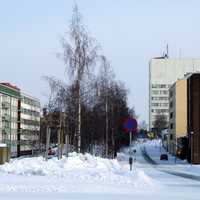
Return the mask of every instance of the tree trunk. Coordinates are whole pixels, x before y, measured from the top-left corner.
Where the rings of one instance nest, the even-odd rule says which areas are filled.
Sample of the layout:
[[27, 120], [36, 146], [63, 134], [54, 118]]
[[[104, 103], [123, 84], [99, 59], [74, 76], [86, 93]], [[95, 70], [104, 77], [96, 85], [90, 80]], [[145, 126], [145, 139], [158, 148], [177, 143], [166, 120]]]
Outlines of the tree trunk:
[[79, 81], [77, 82], [78, 86], [78, 120], [77, 135], [77, 141], [78, 153], [82, 152], [81, 151], [81, 105], [80, 90], [80, 83]]
[[46, 162], [48, 159], [48, 154], [50, 139], [50, 134], [51, 134], [49, 126], [47, 126], [46, 131], [46, 145], [45, 158]]
[[105, 110], [106, 114], [105, 112], [106, 116], [106, 129], [105, 144], [105, 155], [107, 159], [108, 155], [108, 106], [107, 93], [106, 95], [106, 99]]
[[68, 157], [69, 149], [69, 135], [67, 135], [69, 134], [65, 135], [65, 149], [66, 157]]

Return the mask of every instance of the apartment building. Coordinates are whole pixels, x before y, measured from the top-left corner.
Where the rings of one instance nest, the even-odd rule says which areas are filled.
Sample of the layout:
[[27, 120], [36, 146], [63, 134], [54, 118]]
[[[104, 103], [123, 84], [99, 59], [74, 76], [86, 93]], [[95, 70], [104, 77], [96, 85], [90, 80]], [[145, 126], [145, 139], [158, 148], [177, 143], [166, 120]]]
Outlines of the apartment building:
[[20, 97], [20, 89], [8, 83], [0, 83], [0, 143], [6, 143], [11, 149], [12, 155], [15, 156], [17, 155], [18, 135], [18, 120], [19, 118], [18, 113]]
[[169, 89], [172, 85], [175, 82], [179, 79], [183, 78], [185, 74], [193, 72], [197, 72], [200, 71], [200, 59], [182, 59], [168, 58], [168, 56], [163, 56], [165, 57], [159, 57], [151, 59], [149, 63], [149, 129], [153, 131], [156, 115], [161, 114], [165, 115], [168, 121], [169, 121]]
[[168, 147], [168, 151], [173, 154], [176, 154], [177, 146], [177, 142], [178, 138], [185, 137], [187, 136], [187, 79], [181, 79], [183, 80], [179, 80], [172, 85], [169, 90], [169, 128]]
[[32, 151], [37, 150], [38, 146], [40, 127], [40, 102], [38, 99], [31, 96], [25, 93], [21, 93], [21, 108], [20, 112], [21, 114], [21, 118], [20, 131], [21, 129], [20, 138], [20, 154], [26, 154], [31, 152]]
[[21, 92], [21, 91], [18, 87], [14, 86], [9, 83], [0, 83], [0, 143], [6, 143], [10, 147], [11, 151], [11, 156], [13, 157], [22, 155], [27, 153], [31, 153], [34, 149], [38, 148], [39, 137], [40, 125], [40, 104], [39, 100], [27, 94]]
[[184, 79], [178, 81], [172, 85], [169, 91], [169, 104], [170, 102], [169, 109], [169, 130], [168, 145], [168, 149], [170, 153], [175, 154], [176, 152], [178, 139], [184, 138], [187, 140], [185, 148], [186, 154], [188, 161], [194, 164], [200, 164], [200, 122], [200, 73], [192, 73], [187, 75], [186, 75]]

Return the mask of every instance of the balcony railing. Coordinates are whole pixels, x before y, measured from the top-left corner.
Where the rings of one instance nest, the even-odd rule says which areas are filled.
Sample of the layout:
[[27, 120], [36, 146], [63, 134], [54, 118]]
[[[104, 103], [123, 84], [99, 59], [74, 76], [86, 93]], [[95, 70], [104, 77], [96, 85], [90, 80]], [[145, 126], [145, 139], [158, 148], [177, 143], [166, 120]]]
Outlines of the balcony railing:
[[4, 114], [2, 117], [2, 121], [9, 122], [10, 120], [10, 116], [8, 114]]
[[9, 109], [10, 107], [10, 103], [6, 102], [2, 102], [2, 108], [5, 109]]

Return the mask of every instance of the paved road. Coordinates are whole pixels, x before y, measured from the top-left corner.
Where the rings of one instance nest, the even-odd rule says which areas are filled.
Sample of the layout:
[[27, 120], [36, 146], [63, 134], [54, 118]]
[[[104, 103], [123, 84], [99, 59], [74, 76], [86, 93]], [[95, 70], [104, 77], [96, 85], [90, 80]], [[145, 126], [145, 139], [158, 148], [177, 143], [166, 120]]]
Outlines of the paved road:
[[167, 173], [172, 175], [179, 176], [179, 177], [191, 179], [196, 181], [200, 181], [200, 176], [198, 176], [186, 173], [180, 172], [175, 171], [170, 169], [161, 169], [159, 168], [159, 164], [156, 163], [148, 154], [145, 147], [141, 147], [140, 149], [143, 156], [146, 161], [153, 166], [157, 168], [158, 171], [159, 169], [159, 171]]

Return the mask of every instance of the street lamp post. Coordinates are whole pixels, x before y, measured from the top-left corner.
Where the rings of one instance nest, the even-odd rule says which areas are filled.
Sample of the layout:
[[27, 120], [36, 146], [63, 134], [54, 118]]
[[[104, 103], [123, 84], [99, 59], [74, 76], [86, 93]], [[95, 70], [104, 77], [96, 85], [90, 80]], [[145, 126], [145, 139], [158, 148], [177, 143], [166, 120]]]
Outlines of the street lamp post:
[[175, 145], [175, 163], [176, 165], [177, 157], [177, 139], [175, 137], [175, 143], [174, 141]]
[[190, 160], [192, 166], [192, 162], [193, 150], [193, 137], [194, 133], [192, 130], [190, 133], [190, 155], [191, 157]]

